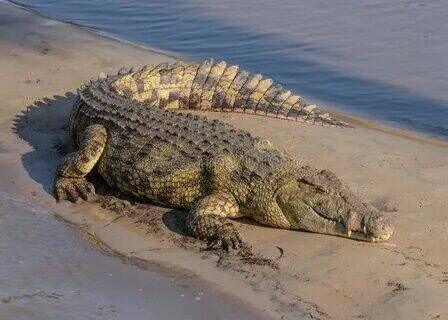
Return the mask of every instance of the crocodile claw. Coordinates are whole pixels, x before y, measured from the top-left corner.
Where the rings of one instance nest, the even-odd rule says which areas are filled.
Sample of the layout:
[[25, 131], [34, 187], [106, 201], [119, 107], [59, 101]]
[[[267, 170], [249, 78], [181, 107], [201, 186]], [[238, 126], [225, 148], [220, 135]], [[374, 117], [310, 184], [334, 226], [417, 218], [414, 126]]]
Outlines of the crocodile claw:
[[219, 234], [221, 235], [215, 237], [208, 242], [208, 244], [207, 248], [221, 248], [227, 252], [231, 251], [233, 248], [233, 250], [237, 250], [241, 248], [244, 242], [244, 241], [241, 235], [237, 232], [227, 232], [223, 233]]
[[74, 178], [58, 177], [55, 182], [54, 191], [57, 201], [64, 200], [68, 200], [74, 203], [78, 203], [82, 199], [86, 201], [94, 200], [95, 196], [95, 189], [93, 185], [84, 178]]

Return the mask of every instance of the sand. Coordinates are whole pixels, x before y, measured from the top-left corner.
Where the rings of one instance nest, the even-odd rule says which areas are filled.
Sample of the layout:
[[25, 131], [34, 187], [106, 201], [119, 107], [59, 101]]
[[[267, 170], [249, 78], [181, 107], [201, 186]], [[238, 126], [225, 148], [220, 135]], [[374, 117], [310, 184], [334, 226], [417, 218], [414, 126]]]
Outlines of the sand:
[[[201, 251], [201, 244], [191, 240], [183, 235], [176, 222], [181, 213], [145, 204], [131, 204], [107, 195], [107, 189], [102, 193], [103, 205], [107, 204], [108, 210], [102, 209], [100, 203], [84, 203], [76, 206], [66, 202], [57, 204], [51, 194], [54, 172], [68, 148], [67, 115], [77, 87], [84, 81], [100, 73], [118, 69], [122, 66], [133, 66], [177, 59], [160, 52], [105, 38], [73, 25], [52, 21], [13, 6], [0, 2], [0, 191], [12, 194], [24, 201], [32, 202], [79, 226], [122, 254], [149, 260], [177, 271], [195, 275], [276, 319], [440, 319], [448, 319], [448, 257], [444, 254], [448, 248], [448, 143], [407, 132], [395, 130], [363, 120], [347, 118], [355, 125], [355, 129], [326, 128], [248, 115], [205, 113], [207, 117], [220, 119], [270, 140], [274, 145], [309, 164], [334, 171], [358, 194], [378, 207], [389, 211], [396, 223], [396, 233], [388, 243], [373, 244], [311, 233], [273, 229], [245, 220], [236, 224], [254, 252], [273, 259], [280, 269], [244, 263], [239, 256], [226, 257], [217, 252]], [[117, 212], [130, 211], [135, 217], [121, 217]], [[135, 223], [136, 218], [142, 220], [142, 212], [147, 212], [142, 223]]]
[[224, 295], [221, 291], [201, 282], [193, 274], [189, 276], [166, 268], [154, 266], [151, 262], [131, 258], [118, 254], [100, 242], [93, 242], [94, 238], [62, 221], [56, 215], [40, 210], [38, 205], [18, 201], [13, 195], [0, 192], [0, 245], [1, 249], [0, 262], [0, 320], [59, 320], [96, 319], [133, 320], [213, 319], [220, 320], [228, 319], [255, 320], [260, 319], [260, 312], [230, 295]]

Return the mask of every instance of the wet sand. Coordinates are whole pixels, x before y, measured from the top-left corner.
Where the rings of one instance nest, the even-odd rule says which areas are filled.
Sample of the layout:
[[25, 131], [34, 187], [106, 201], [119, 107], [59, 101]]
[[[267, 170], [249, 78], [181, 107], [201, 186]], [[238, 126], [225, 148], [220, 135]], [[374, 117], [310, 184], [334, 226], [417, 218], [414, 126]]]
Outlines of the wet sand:
[[51, 214], [41, 210], [32, 204], [19, 201], [4, 192], [0, 192], [0, 320], [10, 320], [117, 319], [166, 319], [241, 319], [254, 320], [260, 318], [259, 312], [244, 305], [239, 301], [199, 281], [193, 274], [187, 275], [166, 270], [141, 260], [130, 259], [117, 253], [79, 232]]
[[[73, 205], [66, 203], [56, 204], [50, 193], [55, 170], [68, 141], [66, 119], [76, 88], [87, 78], [122, 67], [175, 60], [174, 57], [104, 38], [74, 26], [42, 18], [0, 2], [0, 94], [2, 98], [0, 120], [0, 191], [12, 194], [23, 201], [37, 204], [45, 210], [76, 224], [122, 254], [148, 260], [178, 271], [189, 272], [218, 286], [222, 291], [276, 319], [448, 319], [448, 257], [444, 254], [448, 247], [448, 143], [385, 127], [358, 119], [350, 119], [356, 126], [354, 130], [326, 128], [247, 115], [207, 113], [207, 117], [221, 119], [270, 140], [274, 145], [311, 165], [332, 170], [345, 181], [354, 191], [380, 208], [388, 210], [395, 220], [397, 232], [387, 244], [372, 244], [310, 233], [273, 229], [248, 221], [236, 222], [237, 226], [256, 252], [273, 259], [279, 266], [279, 270], [242, 261], [239, 257], [222, 257], [218, 253], [200, 251], [200, 244], [188, 240], [176, 226], [175, 220], [181, 213], [144, 204], [131, 204], [105, 195], [103, 205], [109, 209], [102, 209], [100, 203]], [[116, 213], [124, 208], [132, 212], [148, 211], [145, 223], [150, 224], [149, 228], [135, 222], [137, 217], [122, 217]]]

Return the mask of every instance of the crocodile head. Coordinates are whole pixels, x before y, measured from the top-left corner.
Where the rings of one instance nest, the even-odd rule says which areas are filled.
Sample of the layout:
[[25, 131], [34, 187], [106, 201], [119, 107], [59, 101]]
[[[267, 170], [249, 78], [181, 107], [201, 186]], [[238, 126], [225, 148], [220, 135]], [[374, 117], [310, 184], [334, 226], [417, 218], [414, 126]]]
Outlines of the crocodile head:
[[327, 170], [313, 172], [312, 174], [289, 181], [277, 190], [275, 198], [279, 209], [287, 220], [291, 228], [345, 237], [372, 242], [388, 240], [395, 231], [389, 219], [372, 206], [363, 202], [348, 189], [333, 173]]

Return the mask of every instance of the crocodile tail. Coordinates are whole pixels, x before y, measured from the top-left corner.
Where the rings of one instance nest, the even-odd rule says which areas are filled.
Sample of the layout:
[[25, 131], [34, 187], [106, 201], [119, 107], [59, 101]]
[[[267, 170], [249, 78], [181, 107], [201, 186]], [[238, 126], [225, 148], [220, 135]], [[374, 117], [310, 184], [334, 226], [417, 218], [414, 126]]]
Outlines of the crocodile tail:
[[337, 127], [351, 127], [346, 123], [334, 118], [327, 113], [321, 112], [316, 105], [307, 103], [299, 96], [288, 90], [283, 89], [281, 85], [268, 78], [263, 78], [262, 74], [252, 74], [233, 65], [229, 65], [224, 61], [215, 62], [212, 58], [199, 64], [190, 64], [182, 63], [145, 66], [141, 70], [124, 75], [113, 83], [120, 93], [137, 100], [150, 102], [159, 101], [155, 105], [168, 109], [188, 109], [205, 110], [221, 112], [231, 112], [255, 114], [270, 117]]

